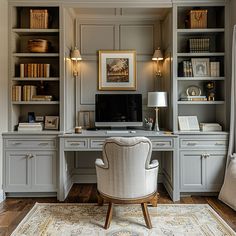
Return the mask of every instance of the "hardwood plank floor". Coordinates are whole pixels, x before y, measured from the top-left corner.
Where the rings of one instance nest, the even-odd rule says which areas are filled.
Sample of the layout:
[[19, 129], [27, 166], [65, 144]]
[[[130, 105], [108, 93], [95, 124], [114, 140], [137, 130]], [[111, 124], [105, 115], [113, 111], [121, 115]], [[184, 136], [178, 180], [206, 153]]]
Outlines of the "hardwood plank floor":
[[[11, 233], [33, 206], [36, 202], [45, 203], [54, 203], [58, 202], [56, 198], [8, 198], [0, 204], [0, 236], [7, 236], [11, 234]], [[215, 197], [208, 197], [194, 196], [192, 197], [183, 197], [180, 201], [175, 203], [188, 204], [204, 204], [208, 203], [234, 230], [236, 233], [236, 212], [220, 201]], [[96, 188], [96, 184], [74, 184], [65, 202], [70, 203], [74, 202], [79, 203], [97, 203]], [[168, 204], [173, 203], [170, 198], [163, 185], [159, 185], [158, 189], [160, 196], [158, 203], [163, 204]]]

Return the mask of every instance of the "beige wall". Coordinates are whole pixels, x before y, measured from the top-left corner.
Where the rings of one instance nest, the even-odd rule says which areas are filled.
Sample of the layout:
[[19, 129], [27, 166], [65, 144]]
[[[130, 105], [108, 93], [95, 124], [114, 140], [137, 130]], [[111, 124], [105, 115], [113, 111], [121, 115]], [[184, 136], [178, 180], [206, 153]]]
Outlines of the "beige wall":
[[[7, 112], [7, 90], [8, 70], [8, 26], [7, 21], [8, 17], [7, 12], [8, 14], [8, 7], [7, 0], [0, 0], [0, 134], [5, 131], [7, 130], [7, 119], [8, 121]], [[0, 139], [0, 190], [2, 189], [2, 139]], [[1, 191], [0, 194], [0, 201], [2, 196], [1, 195]]]

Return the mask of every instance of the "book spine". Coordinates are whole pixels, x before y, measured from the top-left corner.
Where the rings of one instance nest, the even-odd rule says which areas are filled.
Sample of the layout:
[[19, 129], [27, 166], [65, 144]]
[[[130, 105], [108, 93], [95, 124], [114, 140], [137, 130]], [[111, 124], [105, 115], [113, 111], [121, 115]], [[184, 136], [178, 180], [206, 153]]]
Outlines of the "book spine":
[[20, 64], [20, 78], [24, 78], [25, 77], [24, 72], [24, 64]]
[[12, 101], [16, 101], [16, 87], [14, 86], [12, 86]]

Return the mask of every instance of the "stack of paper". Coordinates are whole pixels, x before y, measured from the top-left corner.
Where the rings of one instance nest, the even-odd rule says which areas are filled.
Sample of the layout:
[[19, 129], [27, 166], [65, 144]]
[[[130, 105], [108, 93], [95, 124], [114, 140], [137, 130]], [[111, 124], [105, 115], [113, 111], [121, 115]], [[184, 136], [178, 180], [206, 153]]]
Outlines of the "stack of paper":
[[200, 123], [200, 127], [201, 131], [222, 131], [222, 126], [220, 124], [216, 123]]
[[42, 123], [19, 123], [18, 127], [18, 131], [41, 131], [43, 130], [43, 126]]

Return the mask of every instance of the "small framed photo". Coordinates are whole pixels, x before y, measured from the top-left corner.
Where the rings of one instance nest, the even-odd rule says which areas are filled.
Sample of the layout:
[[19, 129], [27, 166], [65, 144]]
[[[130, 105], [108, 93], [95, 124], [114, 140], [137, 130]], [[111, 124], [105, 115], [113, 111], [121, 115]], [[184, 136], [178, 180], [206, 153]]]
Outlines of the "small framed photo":
[[78, 125], [82, 127], [83, 128], [90, 128], [91, 126], [91, 120], [90, 111], [79, 111], [78, 120]]
[[59, 117], [57, 116], [45, 116], [45, 125], [44, 127], [45, 129], [49, 129], [58, 130], [59, 126]]
[[99, 77], [98, 86], [99, 90], [136, 90], [137, 85], [136, 80], [136, 50], [117, 50], [113, 51], [109, 50], [99, 50]]
[[35, 114], [34, 112], [28, 112], [28, 122], [30, 123], [34, 123], [36, 121]]
[[208, 65], [210, 65], [209, 58], [192, 58], [191, 60], [192, 64], [193, 74], [194, 77], [206, 77], [210, 76], [210, 72], [209, 70], [210, 66]]

